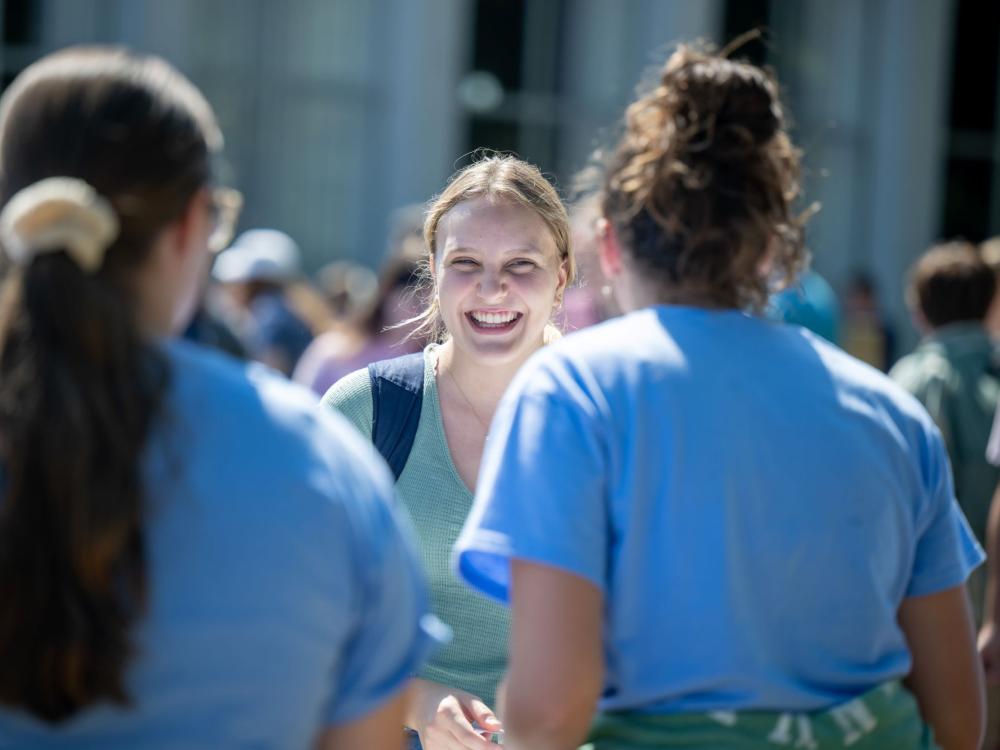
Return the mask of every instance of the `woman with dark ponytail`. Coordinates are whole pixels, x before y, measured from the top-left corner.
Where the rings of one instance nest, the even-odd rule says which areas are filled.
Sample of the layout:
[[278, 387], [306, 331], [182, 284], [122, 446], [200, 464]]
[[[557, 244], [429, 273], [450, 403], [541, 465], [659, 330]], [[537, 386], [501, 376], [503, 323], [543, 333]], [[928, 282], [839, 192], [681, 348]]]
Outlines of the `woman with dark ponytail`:
[[223, 141], [208, 103], [189, 82], [162, 60], [110, 49], [82, 48], [55, 53], [27, 69], [0, 99], [0, 246], [8, 262], [0, 307], [0, 747], [283, 747], [398, 748], [402, 685], [419, 665], [430, 639], [420, 624], [426, 603], [416, 561], [389, 508], [392, 484], [350, 427], [314, 410], [309, 397], [279, 381], [172, 338], [191, 315], [211, 251], [225, 246], [235, 221], [240, 195], [216, 184], [213, 169]]
[[588, 735], [593, 750], [677, 748], [978, 748], [983, 717], [982, 686], [963, 583], [983, 557], [955, 501], [943, 440], [926, 412], [887, 378], [803, 329], [769, 321], [758, 314], [770, 292], [792, 283], [806, 263], [802, 214], [796, 214], [799, 156], [788, 137], [776, 82], [764, 69], [684, 45], [665, 63], [654, 85], [627, 109], [622, 138], [607, 162], [601, 193], [601, 263], [626, 316], [568, 337], [535, 355], [522, 369], [497, 411], [479, 478], [476, 502], [456, 549], [458, 572], [471, 586], [512, 606], [511, 660], [503, 716], [509, 748], [575, 748]]

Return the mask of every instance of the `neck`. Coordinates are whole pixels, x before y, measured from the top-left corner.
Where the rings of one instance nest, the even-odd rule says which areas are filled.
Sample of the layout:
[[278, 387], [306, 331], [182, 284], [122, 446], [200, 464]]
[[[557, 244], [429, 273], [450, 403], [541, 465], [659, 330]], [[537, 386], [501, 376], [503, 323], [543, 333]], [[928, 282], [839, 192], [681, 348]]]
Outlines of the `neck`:
[[133, 279], [132, 289], [137, 302], [136, 321], [142, 335], [151, 340], [169, 337], [173, 332], [172, 308], [169, 299], [163, 299], [162, 286], [158, 287], [154, 278], [143, 275]]
[[169, 241], [166, 235], [162, 234], [149, 251], [145, 261], [133, 270], [128, 280], [129, 289], [135, 301], [136, 309], [136, 322], [142, 334], [151, 339], [158, 339], [168, 337], [176, 333], [175, 322], [178, 299], [184, 294], [183, 281], [176, 269], [176, 264], [172, 262]]
[[673, 286], [651, 282], [635, 273], [626, 271], [619, 277], [615, 286], [615, 293], [623, 312], [629, 312], [654, 305], [679, 305], [712, 309], [721, 309], [727, 307], [713, 298], [710, 289], [687, 286]]
[[438, 375], [451, 377], [478, 413], [484, 419], [491, 419], [500, 399], [524, 360], [519, 360], [508, 364], [484, 366], [472, 360], [453, 345], [453, 340], [450, 339], [440, 346], [438, 361]]

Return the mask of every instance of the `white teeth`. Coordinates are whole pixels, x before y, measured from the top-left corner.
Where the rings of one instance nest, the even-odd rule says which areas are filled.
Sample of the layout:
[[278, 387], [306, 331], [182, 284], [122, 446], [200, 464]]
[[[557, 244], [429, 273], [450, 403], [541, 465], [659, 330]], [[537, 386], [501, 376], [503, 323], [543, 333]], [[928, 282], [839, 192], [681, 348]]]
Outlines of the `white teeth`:
[[474, 320], [481, 325], [490, 326], [501, 326], [506, 325], [513, 321], [517, 317], [517, 313], [512, 312], [496, 313], [475, 311], [470, 314]]

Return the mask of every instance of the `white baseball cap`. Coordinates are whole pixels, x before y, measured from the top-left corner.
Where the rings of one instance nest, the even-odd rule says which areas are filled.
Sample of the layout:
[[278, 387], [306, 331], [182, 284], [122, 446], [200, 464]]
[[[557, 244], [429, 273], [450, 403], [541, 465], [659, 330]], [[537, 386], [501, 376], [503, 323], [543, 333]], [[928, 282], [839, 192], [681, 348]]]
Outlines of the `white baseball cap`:
[[241, 234], [229, 248], [219, 254], [213, 268], [213, 277], [223, 283], [233, 283], [253, 281], [286, 282], [298, 277], [301, 271], [301, 252], [296, 242], [284, 232], [272, 229], [252, 229]]

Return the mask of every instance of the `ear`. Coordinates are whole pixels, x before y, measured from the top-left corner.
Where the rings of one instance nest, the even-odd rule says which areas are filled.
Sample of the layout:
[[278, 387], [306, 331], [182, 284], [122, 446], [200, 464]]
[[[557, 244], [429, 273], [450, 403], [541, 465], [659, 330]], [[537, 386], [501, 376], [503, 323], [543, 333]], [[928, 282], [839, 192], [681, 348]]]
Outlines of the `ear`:
[[568, 283], [568, 271], [567, 266], [568, 260], [565, 258], [560, 261], [557, 274], [557, 281], [556, 298], [557, 302], [561, 302], [564, 293]]
[[602, 217], [598, 220], [596, 225], [598, 237], [599, 260], [603, 275], [610, 280], [620, 275], [623, 271], [622, 252], [616, 233], [608, 220]]

